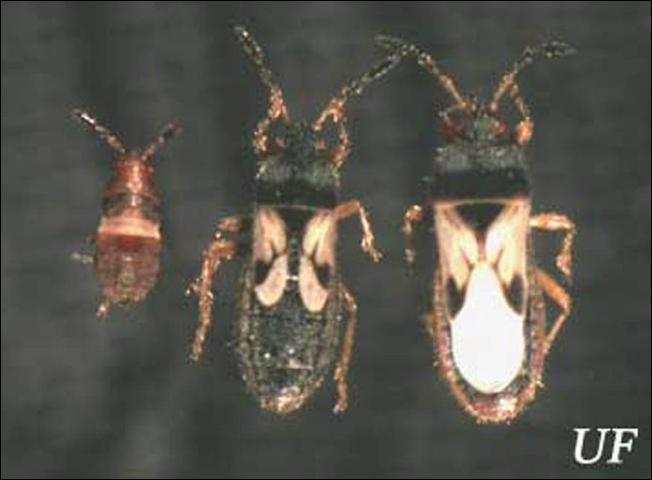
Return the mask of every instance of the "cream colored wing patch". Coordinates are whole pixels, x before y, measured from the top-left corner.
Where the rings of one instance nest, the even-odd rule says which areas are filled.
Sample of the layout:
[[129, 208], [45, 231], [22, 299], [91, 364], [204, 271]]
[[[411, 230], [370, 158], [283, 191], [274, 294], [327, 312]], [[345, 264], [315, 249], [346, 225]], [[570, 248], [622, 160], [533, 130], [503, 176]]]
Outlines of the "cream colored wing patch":
[[261, 207], [256, 212], [253, 230], [253, 249], [252, 253], [255, 273], [260, 269], [265, 274], [263, 278], [256, 279], [257, 283], [254, 290], [259, 301], [266, 306], [272, 306], [282, 297], [288, 278], [287, 236], [285, 223], [276, 210], [268, 207]]
[[485, 241], [485, 249], [487, 261], [494, 266], [503, 285], [509, 286], [516, 275], [520, 275], [524, 281], [527, 279], [526, 270], [527, 255], [526, 254], [528, 229], [529, 225], [530, 205], [528, 201], [522, 200], [513, 200], [506, 205], [498, 217], [492, 224]]
[[267, 207], [258, 208], [254, 219], [253, 236], [253, 254], [254, 260], [270, 263], [275, 256], [286, 251], [287, 243], [286, 225], [281, 217], [275, 209]]
[[288, 274], [287, 255], [284, 254], [275, 258], [263, 282], [255, 286], [255, 292], [258, 299], [262, 304], [269, 307], [277, 303], [282, 296], [287, 282]]
[[[310, 312], [316, 312], [323, 309], [329, 294], [329, 280], [335, 265], [336, 231], [336, 218], [331, 210], [319, 210], [306, 224], [302, 245], [302, 251], [299, 268], [299, 289], [303, 304]], [[317, 269], [321, 272], [321, 278], [318, 274]]]
[[435, 204], [434, 208], [435, 218], [435, 226], [443, 278], [447, 279], [452, 277], [458, 290], [462, 290], [466, 286], [472, 266], [479, 260], [481, 247], [473, 229], [467, 225], [457, 212], [455, 206], [451, 204]]
[[328, 285], [322, 285], [316, 273], [313, 262], [309, 258], [302, 256], [300, 260], [299, 277], [299, 289], [302, 301], [305, 307], [312, 312], [317, 312], [323, 309], [329, 294]]

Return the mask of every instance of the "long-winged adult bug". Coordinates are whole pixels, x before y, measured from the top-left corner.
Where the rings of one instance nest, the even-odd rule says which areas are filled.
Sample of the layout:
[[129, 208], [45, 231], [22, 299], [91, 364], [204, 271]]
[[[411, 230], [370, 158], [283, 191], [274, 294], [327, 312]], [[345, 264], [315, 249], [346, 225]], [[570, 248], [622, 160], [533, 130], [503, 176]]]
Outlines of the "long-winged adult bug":
[[125, 304], [139, 302], [144, 299], [155, 283], [158, 275], [161, 246], [160, 221], [160, 197], [154, 183], [154, 170], [151, 160], [159, 148], [171, 138], [180, 132], [180, 127], [170, 124], [164, 127], [155, 141], [142, 149], [127, 149], [118, 137], [86, 111], [75, 109], [70, 114], [71, 118], [91, 128], [117, 155], [113, 165], [113, 176], [105, 188], [102, 204], [102, 215], [93, 242], [95, 246], [94, 254], [73, 253], [73, 258], [81, 262], [94, 265], [97, 281], [100, 287], [102, 298], [97, 310], [97, 317], [106, 317], [112, 303]]
[[281, 414], [297, 411], [313, 393], [332, 369], [340, 339], [341, 325], [346, 322], [339, 359], [334, 374], [337, 392], [336, 413], [347, 409], [347, 373], [353, 346], [357, 307], [353, 296], [342, 282], [336, 257], [337, 224], [341, 220], [358, 213], [363, 233], [361, 247], [376, 262], [381, 256], [374, 246], [374, 237], [364, 206], [357, 200], [338, 203], [340, 169], [350, 150], [344, 107], [349, 97], [360, 94], [368, 85], [382, 77], [400, 61], [401, 55], [392, 54], [376, 64], [358, 79], [344, 86], [312, 123], [291, 121], [279, 86], [265, 63], [263, 52], [252, 36], [243, 27], [235, 27], [234, 31], [246, 54], [256, 66], [261, 80], [269, 89], [270, 105], [266, 115], [257, 125], [253, 135], [253, 146], [256, 157], [255, 201], [250, 214], [225, 217], [219, 224], [213, 240], [204, 252], [201, 274], [190, 286], [199, 297], [199, 323], [192, 345], [191, 359], [197, 360], [200, 356], [211, 319], [212, 295], [212, 279], [221, 263], [242, 253], [245, 257], [237, 299], [234, 342], [242, 375], [247, 387], [264, 409]]
[[[530, 217], [531, 195], [525, 148], [532, 135], [533, 124], [529, 110], [519, 91], [516, 78], [520, 71], [537, 57], [551, 58], [569, 55], [573, 50], [561, 42], [552, 42], [526, 49], [514, 64], [501, 78], [489, 102], [484, 104], [461, 92], [451, 77], [442, 72], [431, 56], [401, 39], [379, 36], [376, 41], [386, 49], [416, 58], [418, 64], [434, 76], [454, 101], [453, 106], [440, 113], [440, 121], [450, 141], [435, 153], [428, 205], [432, 209], [437, 259], [433, 279], [433, 308], [427, 317], [427, 326], [432, 338], [440, 371], [463, 408], [480, 422], [508, 422], [515, 418], [534, 397], [542, 378], [544, 360], [571, 308], [571, 297], [551, 276], [536, 267], [531, 237], [531, 228], [566, 232], [555, 263], [569, 282], [571, 274], [572, 245], [576, 230], [572, 221], [562, 214], [544, 213]], [[405, 212], [403, 230], [406, 240], [406, 260], [410, 265], [415, 261], [414, 224], [424, 219], [424, 207], [414, 206]], [[509, 94], [522, 118], [511, 132], [498, 115], [500, 100]], [[555, 321], [548, 329], [545, 318], [544, 293], [561, 308]]]

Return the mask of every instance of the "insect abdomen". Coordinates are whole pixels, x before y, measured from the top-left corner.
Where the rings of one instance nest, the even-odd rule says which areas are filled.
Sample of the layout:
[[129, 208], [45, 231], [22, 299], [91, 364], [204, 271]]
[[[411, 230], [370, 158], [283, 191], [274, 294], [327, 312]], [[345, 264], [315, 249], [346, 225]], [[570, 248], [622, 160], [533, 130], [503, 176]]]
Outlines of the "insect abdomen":
[[330, 300], [321, 312], [311, 313], [305, 309], [295, 284], [286, 287], [283, 297], [273, 307], [265, 307], [258, 302], [252, 288], [254, 275], [253, 267], [246, 267], [235, 331], [235, 341], [242, 376], [249, 390], [258, 400], [262, 408], [277, 413], [285, 414], [299, 409], [321, 384], [327, 374], [331, 372], [338, 341], [340, 320], [337, 313], [340, 304], [335, 300]]
[[97, 279], [102, 291], [103, 297], [114, 302], [136, 302], [142, 300], [153, 286], [158, 275], [161, 243], [159, 238], [153, 238], [120, 234], [98, 234], [96, 241], [96, 249], [95, 266]]

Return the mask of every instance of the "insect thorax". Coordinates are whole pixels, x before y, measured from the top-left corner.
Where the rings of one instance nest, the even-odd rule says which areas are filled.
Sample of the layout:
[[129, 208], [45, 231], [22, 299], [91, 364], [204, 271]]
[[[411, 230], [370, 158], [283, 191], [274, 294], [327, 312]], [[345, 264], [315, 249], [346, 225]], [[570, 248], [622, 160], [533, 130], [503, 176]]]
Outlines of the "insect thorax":
[[104, 192], [102, 207], [104, 216], [111, 217], [137, 212], [145, 219], [156, 223], [160, 221], [159, 207], [160, 203], [160, 198], [154, 183], [154, 170], [149, 161], [142, 158], [138, 152], [132, 152], [116, 161], [113, 171], [113, 175]]
[[335, 169], [328, 158], [312, 157], [298, 157], [288, 152], [284, 152], [277, 156], [270, 157], [261, 162], [256, 179], [256, 202], [260, 204], [293, 205], [300, 205], [323, 208], [333, 208], [336, 203], [336, 198], [339, 185], [339, 178]]
[[433, 162], [433, 176], [430, 186], [431, 195], [433, 199], [464, 199], [524, 196], [528, 196], [530, 192], [530, 182], [526, 162], [525, 152], [522, 147], [511, 144], [481, 144], [464, 140], [460, 140], [438, 149]]

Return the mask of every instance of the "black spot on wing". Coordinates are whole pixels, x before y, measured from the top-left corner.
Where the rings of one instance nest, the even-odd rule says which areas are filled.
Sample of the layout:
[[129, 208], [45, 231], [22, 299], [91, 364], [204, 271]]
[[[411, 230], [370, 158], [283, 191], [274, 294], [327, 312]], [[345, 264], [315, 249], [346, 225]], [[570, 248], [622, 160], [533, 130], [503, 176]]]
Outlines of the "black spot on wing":
[[315, 270], [318, 280], [320, 284], [323, 288], [328, 288], [331, 278], [331, 268], [327, 265], [323, 265], [319, 266], [315, 265]]
[[523, 313], [525, 303], [524, 292], [524, 284], [523, 279], [521, 275], [515, 275], [509, 285], [503, 285], [503, 289], [506, 297], [508, 301], [514, 310], [518, 313]]
[[458, 289], [453, 278], [449, 278], [446, 284], [446, 292], [447, 306], [449, 314], [451, 318], [455, 316], [462, 307], [464, 302], [466, 292], [465, 288], [461, 289]]
[[260, 260], [256, 260], [254, 267], [254, 279], [257, 286], [262, 284], [266, 279], [269, 273], [271, 267], [271, 263], [266, 263]]

